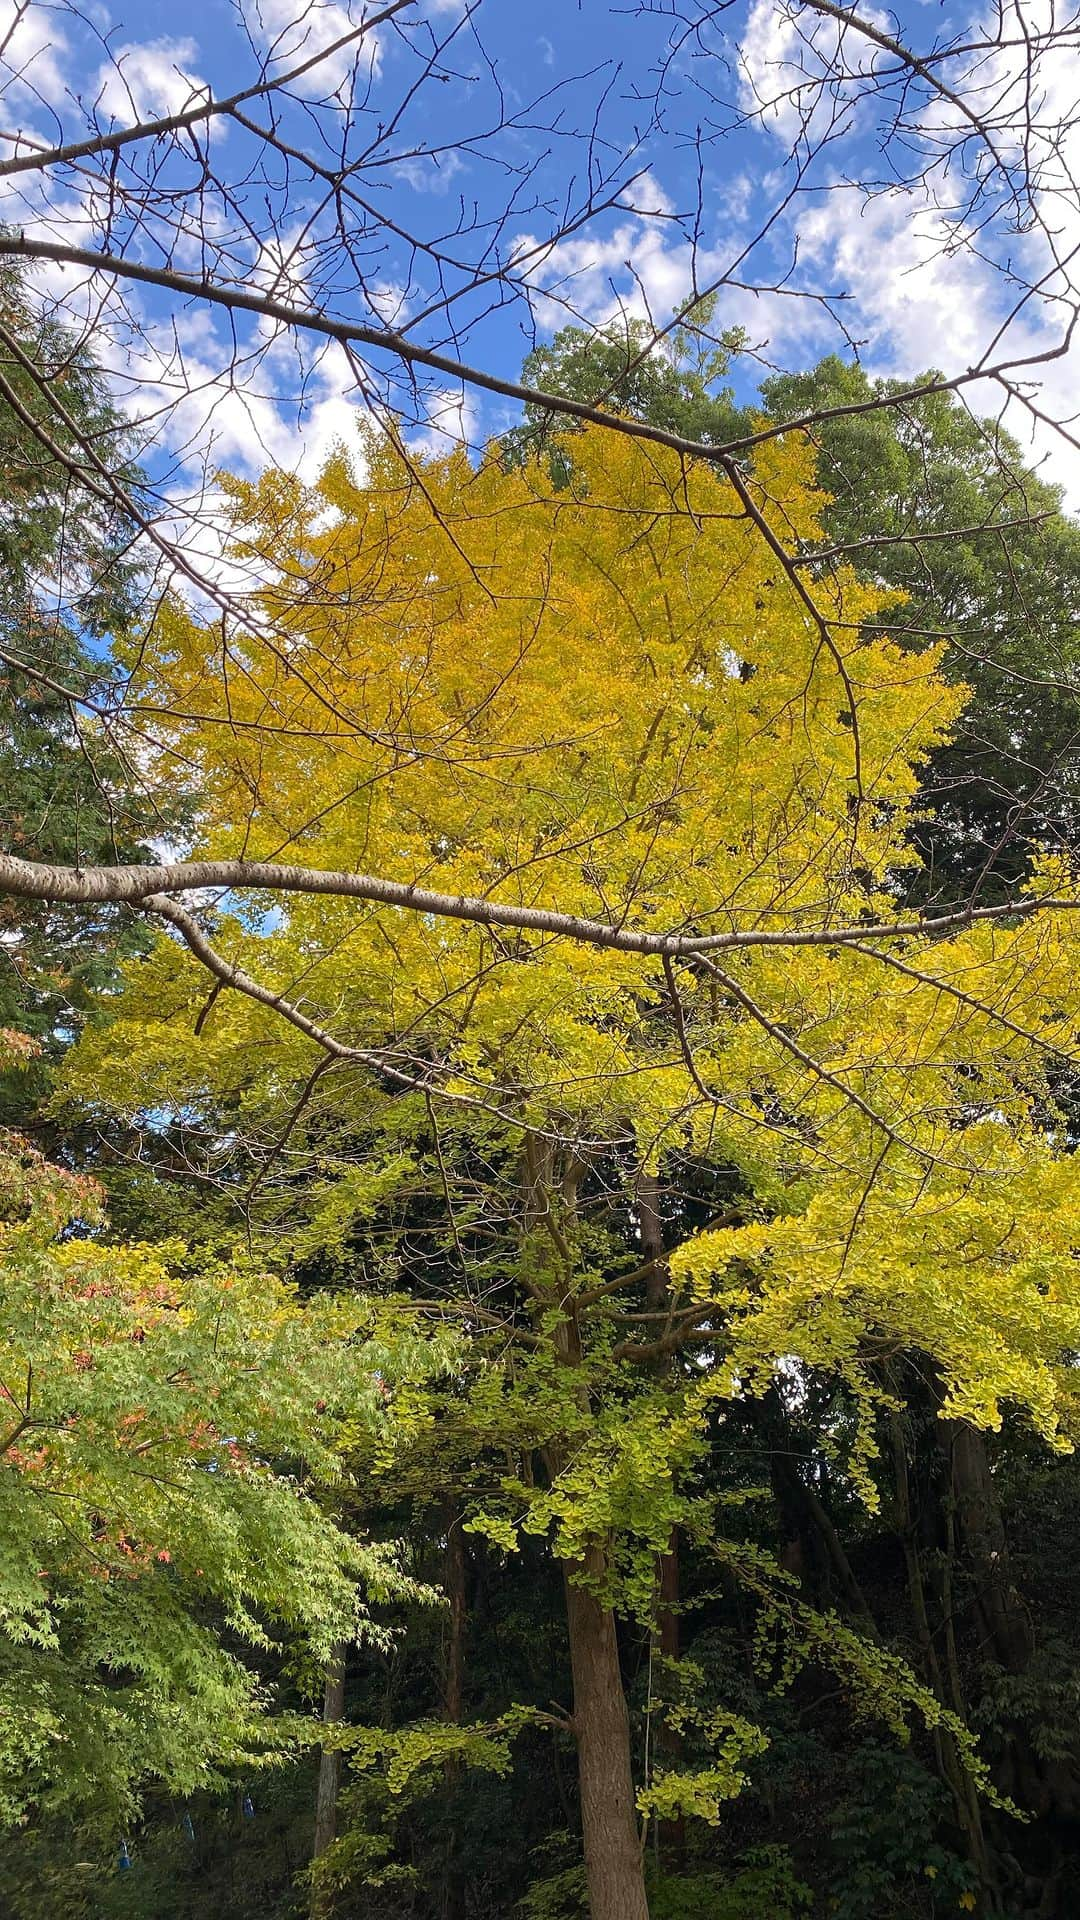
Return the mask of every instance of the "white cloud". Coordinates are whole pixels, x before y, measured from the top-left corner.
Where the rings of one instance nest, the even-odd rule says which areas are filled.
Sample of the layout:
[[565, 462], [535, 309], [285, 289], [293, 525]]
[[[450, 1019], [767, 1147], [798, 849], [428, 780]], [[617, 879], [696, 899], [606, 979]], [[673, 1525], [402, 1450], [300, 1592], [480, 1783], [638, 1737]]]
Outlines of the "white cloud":
[[648, 315], [664, 323], [690, 284], [689, 247], [678, 237], [672, 238], [661, 226], [630, 215], [602, 236], [585, 233], [546, 247], [532, 235], [519, 235], [514, 247], [515, 261], [529, 260], [524, 273], [532, 292], [532, 303], [540, 326], [553, 329], [575, 319], [600, 326], [621, 312], [633, 316]]
[[647, 169], [631, 181], [620, 196], [620, 204], [633, 213], [644, 218], [669, 218], [675, 213], [675, 205], [652, 171]]
[[118, 393], [133, 421], [154, 435], [192, 479], [218, 468], [252, 476], [269, 464], [314, 482], [336, 444], [356, 444], [358, 424], [369, 415], [354, 397], [352, 377], [342, 351], [331, 345], [305, 373], [296, 366], [292, 397], [281, 392], [275, 376], [275, 356], [255, 337], [251, 351], [235, 355], [231, 340], [219, 337], [204, 309], [184, 315], [178, 327], [147, 324], [140, 338], [128, 342], [124, 366], [114, 377]]
[[454, 179], [466, 169], [466, 163], [458, 152], [451, 148], [444, 152], [414, 154], [395, 163], [393, 171], [395, 177], [405, 181], [414, 191], [439, 195], [447, 192]]
[[239, 608], [266, 583], [264, 569], [232, 553], [234, 506], [217, 481], [222, 470], [252, 480], [267, 468], [293, 474], [306, 486], [316, 482], [333, 453], [344, 448], [361, 478], [365, 462], [359, 430], [372, 416], [351, 394], [348, 366], [339, 349], [331, 348], [309, 372], [304, 403], [286, 402], [267, 377], [274, 357], [263, 352], [240, 366], [231, 366], [228, 346], [216, 335], [211, 318], [202, 310], [188, 314], [177, 338], [167, 328], [148, 326], [142, 338], [129, 344], [122, 373], [113, 371], [114, 384], [140, 435], [154, 446], [159, 474], [156, 526], [161, 538], [183, 555], [195, 578], [178, 571], [172, 586], [195, 605], [210, 604], [214, 591], [226, 593]]
[[376, 317], [385, 325], [392, 328], [400, 328], [408, 318], [410, 303], [406, 290], [399, 282], [381, 281], [366, 286], [365, 292], [368, 303]]
[[[983, 125], [992, 131], [993, 153], [981, 142], [974, 163], [977, 174], [993, 194], [1005, 191], [1001, 168], [1015, 168], [1033, 185], [1033, 203], [1052, 203], [1056, 215], [1066, 206], [1074, 219], [1080, 214], [1077, 163], [1080, 158], [1080, 132], [1076, 110], [1080, 87], [1080, 36], [1075, 15], [1067, 12], [1054, 0], [1004, 0], [1001, 11], [974, 20], [964, 39], [970, 50], [941, 61], [940, 76], [951, 92], [974, 107]], [[959, 138], [971, 139], [972, 127], [952, 99], [933, 97], [919, 116], [919, 130], [928, 149], [952, 153]]]
[[851, 324], [868, 339], [867, 362], [877, 372], [913, 373], [947, 359], [953, 371], [971, 366], [985, 348], [989, 335], [987, 306], [993, 291], [989, 274], [958, 241], [957, 228], [932, 206], [919, 204], [910, 193], [898, 190], [867, 201], [858, 189], [837, 183], [798, 222], [802, 267], [814, 269], [813, 281], [841, 286], [852, 297], [856, 312]]
[[[837, 116], [846, 119], [863, 92], [865, 81], [882, 59], [881, 49], [831, 16], [814, 14], [780, 0], [754, 0], [739, 46], [740, 72], [740, 100], [744, 110], [787, 144], [801, 136], [812, 141], [836, 130]], [[861, 17], [887, 32], [890, 20], [867, 3], [859, 8]]]
[[0, 98], [20, 100], [36, 99], [50, 106], [59, 106], [68, 93], [65, 69], [68, 46], [53, 9], [19, 4], [17, 0], [0, 0]]
[[[1059, 344], [1078, 283], [1069, 262], [1080, 253], [1080, 134], [1075, 105], [1080, 92], [1080, 34], [1055, 0], [1007, 0], [955, 26], [957, 39], [971, 50], [935, 64], [940, 79], [992, 132], [989, 144], [955, 103], [909, 85], [902, 102], [904, 187], [872, 193], [818, 170], [814, 198], [806, 191], [785, 229], [798, 246], [801, 281], [844, 292], [849, 331], [865, 342], [864, 360], [871, 372], [908, 377], [935, 366], [951, 377], [979, 364], [991, 346], [997, 363], [1045, 352]], [[787, 152], [809, 116], [811, 136], [833, 129], [836, 112], [847, 129], [846, 172], [857, 176], [859, 149], [850, 145], [853, 102], [862, 93], [860, 133], [867, 136], [876, 89], [864, 83], [881, 54], [848, 30], [841, 45], [834, 23], [810, 25], [781, 0], [755, 0], [741, 47], [744, 105]], [[1080, 506], [1080, 453], [1055, 427], [1075, 414], [1076, 360], [1066, 357], [1031, 370], [1042, 424], [1014, 397], [1006, 406], [1006, 424], [1065, 486], [1072, 505]], [[968, 405], [998, 415], [1007, 396], [993, 381], [965, 388]], [[899, 106], [894, 85], [881, 94], [879, 140]], [[872, 170], [876, 160], [868, 141], [865, 161]], [[1011, 197], [1020, 181], [1030, 191]]]
[[[548, 332], [570, 323], [601, 327], [619, 319], [643, 319], [663, 329], [696, 292], [723, 280], [739, 251], [738, 230], [752, 191], [745, 181], [731, 183], [730, 191], [714, 193], [710, 202], [712, 221], [693, 244], [675, 218], [671, 200], [650, 174], [632, 188], [633, 211], [601, 235], [584, 233], [547, 247], [528, 234], [517, 237], [513, 252], [528, 287], [536, 325]], [[770, 344], [777, 352], [787, 338], [797, 337], [802, 347], [822, 329], [822, 316], [813, 307], [765, 288], [760, 292], [734, 285], [722, 286], [716, 324], [721, 327], [744, 327], [754, 347]]]
[[458, 387], [434, 390], [426, 396], [425, 405], [427, 417], [426, 426], [408, 436], [408, 445], [415, 454], [443, 457], [459, 446], [474, 446], [477, 442], [479, 426], [475, 397], [468, 390]]
[[319, 99], [333, 95], [350, 86], [354, 73], [362, 83], [378, 70], [380, 51], [377, 31], [357, 34], [368, 8], [359, 0], [280, 0], [252, 0], [248, 23], [276, 69], [292, 68], [319, 55], [323, 56], [297, 86], [300, 91]]
[[187, 38], [178, 40], [162, 39], [125, 45], [116, 52], [111, 63], [102, 67], [97, 78], [96, 97], [99, 113], [125, 125], [181, 112], [209, 94], [208, 84], [192, 72], [192, 65], [197, 55], [196, 43]]
[[[815, 269], [815, 279], [844, 286], [849, 298], [845, 319], [853, 332], [865, 341], [862, 360], [871, 375], [913, 378], [935, 367], [951, 378], [979, 365], [1000, 329], [994, 361], [1020, 360], [1057, 346], [1064, 322], [1054, 307], [1031, 301], [1006, 325], [1016, 294], [991, 259], [964, 245], [954, 225], [931, 204], [917, 205], [910, 194], [895, 192], [867, 202], [854, 188], [838, 186], [798, 222], [803, 266]], [[1068, 423], [1076, 413], [1076, 360], [1067, 356], [1032, 369], [1034, 400], [1046, 419], [1041, 423], [995, 381], [975, 381], [962, 388], [962, 399], [976, 412], [1002, 418], [1032, 459], [1064, 486], [1069, 505], [1080, 510], [1080, 450], [1055, 429], [1055, 422]]]

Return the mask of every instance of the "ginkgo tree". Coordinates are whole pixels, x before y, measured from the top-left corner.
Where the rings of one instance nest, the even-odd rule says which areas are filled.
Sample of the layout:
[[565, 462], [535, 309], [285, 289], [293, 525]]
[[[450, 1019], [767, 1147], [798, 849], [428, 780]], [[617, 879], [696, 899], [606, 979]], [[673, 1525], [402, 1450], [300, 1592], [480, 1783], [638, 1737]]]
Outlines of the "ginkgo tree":
[[[789, 560], [821, 537], [811, 452], [795, 435], [763, 444], [751, 473], [686, 464], [669, 451], [590, 429], [575, 439], [570, 484], [554, 486], [548, 463], [420, 459], [390, 438], [369, 441], [357, 466], [340, 456], [311, 491], [279, 474], [231, 487], [237, 548], [267, 582], [244, 629], [165, 607], [131, 656], [131, 713], [152, 712], [166, 767], [190, 769], [200, 823], [191, 863], [60, 877], [7, 860], [0, 877], [14, 891], [70, 885], [139, 904], [166, 928], [82, 1041], [67, 1077], [67, 1098], [186, 1123], [241, 1201], [250, 1231], [305, 1259], [321, 1252], [371, 1295], [402, 1289], [467, 1333], [472, 1359], [455, 1415], [435, 1425], [452, 1437], [465, 1521], [511, 1551], [524, 1530], [546, 1539], [564, 1574], [589, 1910], [596, 1920], [641, 1920], [648, 1914], [639, 1819], [708, 1813], [737, 1788], [762, 1736], [715, 1705], [709, 1763], [635, 1778], [615, 1619], [655, 1608], [657, 1566], [678, 1527], [724, 1555], [723, 1514], [695, 1477], [712, 1421], [797, 1361], [842, 1381], [858, 1414], [846, 1466], [873, 1501], [868, 1463], [896, 1357], [925, 1354], [939, 1370], [948, 1414], [990, 1426], [1017, 1405], [1054, 1446], [1071, 1442], [1075, 1389], [1063, 1357], [1080, 1343], [1074, 1276], [1080, 1180], [1057, 1117], [1055, 1088], [1076, 1047], [1075, 901], [1070, 873], [1046, 860], [1022, 899], [929, 922], [897, 914], [921, 763], [946, 737], [964, 701], [932, 651], [909, 655], [881, 632], [882, 594], [841, 567], [818, 579]], [[721, 1219], [673, 1248], [646, 1243], [642, 1185], [675, 1159], [723, 1174], [732, 1198]], [[439, 1217], [424, 1263], [408, 1224], [420, 1194]], [[217, 882], [217, 899], [176, 896]]]

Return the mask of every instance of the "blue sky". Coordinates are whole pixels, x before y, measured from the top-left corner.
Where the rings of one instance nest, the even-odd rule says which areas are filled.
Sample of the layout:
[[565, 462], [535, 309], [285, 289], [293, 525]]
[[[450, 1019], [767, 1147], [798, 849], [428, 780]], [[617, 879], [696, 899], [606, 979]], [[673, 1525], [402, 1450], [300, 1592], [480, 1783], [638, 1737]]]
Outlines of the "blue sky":
[[[441, 267], [388, 232], [362, 233], [350, 257], [302, 167], [250, 177], [257, 144], [236, 125], [210, 139], [213, 166], [243, 184], [234, 206], [208, 201], [213, 270], [362, 321], [390, 320], [423, 342], [512, 377], [532, 340], [571, 318], [599, 325], [621, 309], [664, 323], [694, 287], [724, 279], [717, 324], [744, 326], [750, 349], [737, 376], [745, 389], [770, 365], [805, 366], [827, 350], [858, 351], [871, 371], [909, 376], [932, 364], [951, 372], [975, 364], [1016, 301], [1018, 280], [1046, 269], [1045, 235], [1011, 231], [994, 179], [985, 181], [987, 225], [956, 219], [979, 156], [968, 148], [968, 174], [938, 166], [920, 187], [887, 186], [890, 174], [929, 159], [954, 130], [949, 113], [914, 97], [906, 142], [880, 147], [889, 107], [860, 86], [834, 89], [810, 126], [821, 147], [800, 172], [791, 85], [837, 49], [835, 23], [763, 0], [741, 0], [691, 34], [667, 0], [645, 8], [596, 0], [484, 0], [463, 20], [459, 0], [424, 0], [380, 31], [352, 121], [310, 81], [278, 104], [288, 143], [331, 160], [342, 144], [369, 157], [355, 181], [368, 205], [440, 252]], [[177, 487], [215, 463], [252, 471], [271, 459], [313, 473], [335, 440], [350, 436], [360, 395], [340, 352], [304, 349], [244, 320], [239, 376], [222, 379], [234, 345], [226, 319], [144, 287], [130, 295], [127, 322], [92, 276], [47, 269], [40, 283], [74, 317], [92, 315], [100, 353]], [[8, 83], [0, 89], [0, 127], [48, 142], [177, 108], [207, 85], [219, 96], [251, 81], [261, 59], [293, 64], [361, 18], [347, 1], [255, 0], [74, 6], [0, 0]], [[438, 379], [411, 393], [377, 356], [372, 373], [387, 398], [414, 414], [413, 437], [435, 448], [459, 433], [475, 444], [514, 417], [507, 403]], [[43, 194], [24, 173], [6, 181], [5, 221], [99, 246], [107, 215], [104, 184], [72, 173]], [[197, 272], [205, 256], [196, 241], [198, 164], [169, 160], [159, 183], [180, 196], [164, 221], [112, 211], [112, 234], [144, 259]], [[1036, 351], [1058, 340], [1071, 275], [1060, 274], [1014, 317], [999, 353]], [[914, 3], [899, 21], [869, 7], [867, 18], [918, 42], [983, 28], [982, 12]], [[963, 59], [943, 70], [953, 87], [1001, 110], [1004, 130], [1018, 81], [1006, 54], [974, 74]], [[1047, 128], [1058, 126], [1080, 96], [1076, 36], [1036, 76]], [[526, 261], [511, 299], [466, 293], [445, 307], [440, 294], [464, 281], [453, 263], [493, 259]], [[1080, 238], [1080, 211], [1065, 177], [1044, 193], [1063, 250]], [[1031, 446], [1080, 495], [1080, 457], [1049, 429], [1037, 429]], [[1043, 412], [1067, 412], [1076, 363], [1058, 362], [1043, 379]], [[590, 197], [617, 201], [546, 252], [552, 229]], [[844, 57], [866, 76], [881, 52], [848, 38]], [[434, 70], [409, 97], [435, 41], [447, 41]], [[1052, 0], [1024, 10], [1027, 26], [1046, 24]], [[1032, 420], [1013, 404], [1008, 423], [1027, 434]], [[1002, 396], [986, 387], [974, 401], [996, 409]], [[330, 76], [344, 82], [351, 52]]]

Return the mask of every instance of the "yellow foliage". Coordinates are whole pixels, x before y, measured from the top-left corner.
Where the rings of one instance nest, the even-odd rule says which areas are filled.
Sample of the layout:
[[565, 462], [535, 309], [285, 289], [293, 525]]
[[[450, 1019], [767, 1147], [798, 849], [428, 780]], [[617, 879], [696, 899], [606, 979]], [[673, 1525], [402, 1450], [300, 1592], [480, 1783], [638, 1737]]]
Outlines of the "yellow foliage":
[[[792, 579], [721, 473], [625, 438], [590, 430], [574, 439], [574, 486], [556, 490], [546, 467], [420, 459], [373, 439], [363, 479], [338, 458], [311, 493], [275, 473], [254, 486], [230, 482], [239, 554], [266, 583], [242, 636], [168, 608], [141, 649], [133, 688], [202, 792], [198, 852], [341, 868], [647, 930], [760, 936], [760, 941], [665, 970], [659, 959], [328, 897], [232, 902], [217, 945], [353, 1047], [382, 1051], [400, 1076], [389, 1091], [359, 1067], [325, 1076], [319, 1098], [344, 1137], [379, 1131], [412, 1177], [432, 1095], [451, 1124], [510, 1141], [517, 1125], [652, 1165], [676, 1150], [739, 1169], [748, 1198], [743, 1224], [694, 1239], [672, 1264], [682, 1303], [711, 1308], [728, 1386], [760, 1380], [787, 1354], [837, 1371], [872, 1404], [871, 1368], [912, 1347], [933, 1353], [947, 1378], [948, 1411], [993, 1425], [1007, 1400], [1026, 1405], [1048, 1436], [1062, 1431], [1063, 1354], [1080, 1343], [1074, 1283], [1080, 1195], [1072, 1160], [1056, 1152], [1049, 1063], [1074, 1044], [1077, 974], [1069, 916], [976, 927], [948, 941], [784, 945], [777, 938], [870, 924], [893, 915], [896, 875], [913, 861], [909, 832], [920, 767], [963, 703], [932, 650], [913, 656], [867, 627], [884, 602], [843, 568]], [[69, 1084], [82, 1097], [168, 1109], [230, 1106], [239, 1128], [270, 1139], [318, 1061], [314, 1044], [250, 1000], [224, 992], [205, 1014], [207, 982], [185, 951], [163, 935], [152, 958], [133, 967], [117, 1017], [84, 1041]], [[758, 513], [789, 550], [816, 537], [821, 509], [809, 448], [791, 436], [762, 448], [751, 486]], [[399, 1095], [410, 1076], [426, 1090], [411, 1104]], [[319, 1174], [335, 1177], [324, 1129]]]

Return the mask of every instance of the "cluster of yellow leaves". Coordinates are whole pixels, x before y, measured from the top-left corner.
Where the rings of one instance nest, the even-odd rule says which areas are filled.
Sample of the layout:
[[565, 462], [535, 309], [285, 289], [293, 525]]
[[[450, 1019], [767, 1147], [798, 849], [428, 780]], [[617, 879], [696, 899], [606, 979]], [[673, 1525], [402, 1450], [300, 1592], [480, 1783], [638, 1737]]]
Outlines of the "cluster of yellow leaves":
[[[134, 686], [183, 762], [197, 768], [202, 808], [200, 851], [374, 871], [444, 889], [647, 927], [796, 924], [825, 910], [846, 916], [873, 901], [889, 869], [908, 858], [902, 827], [918, 760], [947, 727], [958, 705], [928, 655], [918, 659], [858, 633], [872, 600], [843, 572], [817, 593], [836, 629], [838, 660], [724, 482], [710, 472], [596, 433], [575, 442], [576, 491], [556, 493], [543, 466], [508, 475], [493, 458], [475, 473], [462, 455], [420, 469], [386, 446], [370, 449], [371, 473], [361, 486], [339, 462], [310, 496], [275, 476], [235, 494], [251, 561], [268, 577], [257, 630], [229, 642], [174, 608], [161, 616]], [[361, 1046], [417, 1032], [452, 1053], [462, 1086], [516, 1084], [542, 1105], [623, 1112], [632, 1096], [618, 1078], [638, 1067], [641, 994], [656, 998], [656, 967], [621, 955], [308, 898], [290, 898], [271, 942], [236, 931], [225, 949], [256, 961], [267, 985], [286, 990], [303, 966], [305, 1003], [334, 1016], [335, 1032]], [[167, 947], [145, 981], [160, 1091], [192, 1084], [196, 1061], [170, 1044], [170, 1028], [204, 990]], [[759, 489], [777, 526], [813, 535], [817, 508], [807, 450], [791, 444], [763, 458]], [[208, 1085], [230, 1074], [266, 1018], [231, 1001], [206, 1024], [196, 1062]], [[661, 1126], [686, 1078], [680, 1067], [642, 1094]], [[281, 1035], [287, 1069], [311, 1050]]]
[[[196, 769], [202, 808], [198, 852], [347, 869], [643, 929], [782, 936], [889, 918], [895, 874], [912, 860], [908, 835], [921, 762], [947, 731], [962, 700], [931, 651], [913, 657], [866, 627], [883, 603], [842, 568], [806, 578], [811, 608], [720, 474], [626, 439], [588, 432], [574, 439], [574, 485], [556, 491], [546, 468], [417, 460], [373, 440], [362, 480], [340, 458], [311, 493], [279, 475], [232, 488], [241, 553], [266, 582], [249, 632], [229, 635], [169, 608], [140, 650], [133, 690], [179, 763]], [[275, 904], [234, 902], [217, 945], [354, 1047], [383, 1050], [405, 1077], [578, 1142], [631, 1147], [638, 1165], [677, 1150], [739, 1168], [751, 1195], [745, 1224], [691, 1243], [673, 1265], [684, 1298], [714, 1305], [728, 1388], [764, 1374], [787, 1353], [838, 1371], [866, 1395], [868, 1362], [922, 1347], [944, 1367], [952, 1412], [990, 1423], [1015, 1399], [1052, 1435], [1061, 1426], [1062, 1356], [1080, 1341], [1073, 1298], [1080, 1190], [1054, 1139], [1053, 1062], [1074, 1049], [1078, 1015], [1070, 915], [971, 930], [945, 944], [750, 946], [675, 970], [682, 1020], [657, 959], [325, 897], [288, 896]], [[255, 1138], [273, 1138], [316, 1063], [312, 1042], [239, 994], [220, 994], [206, 1013], [207, 981], [176, 941], [133, 968], [118, 1016], [84, 1043], [69, 1084], [83, 1098], [228, 1111]], [[761, 450], [752, 485], [760, 515], [790, 550], [820, 531], [810, 451], [791, 438]], [[341, 1130], [359, 1138], [398, 1097], [355, 1073], [326, 1078]], [[323, 1199], [329, 1230], [341, 1239], [349, 1211]], [[119, 1055], [127, 1066], [121, 1095], [108, 1092]], [[386, 1187], [359, 1178], [358, 1205]], [[405, 1126], [399, 1167], [415, 1168]], [[1047, 870], [1039, 888], [1070, 885]]]

